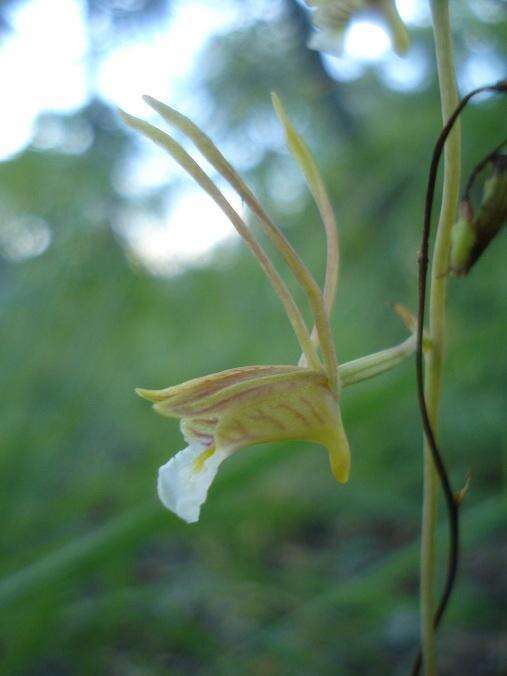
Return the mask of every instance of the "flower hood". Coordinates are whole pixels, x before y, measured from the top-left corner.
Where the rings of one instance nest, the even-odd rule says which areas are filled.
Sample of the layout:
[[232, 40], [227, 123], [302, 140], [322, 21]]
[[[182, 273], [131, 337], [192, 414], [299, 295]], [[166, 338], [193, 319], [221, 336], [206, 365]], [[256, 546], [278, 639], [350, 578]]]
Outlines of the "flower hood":
[[182, 432], [189, 446], [175, 456], [160, 469], [158, 485], [159, 495], [166, 506], [188, 521], [197, 520], [200, 506], [206, 498], [208, 489], [221, 462], [237, 450], [258, 443], [297, 439], [318, 443], [328, 450], [332, 472], [338, 481], [343, 483], [348, 480], [350, 465], [350, 452], [337, 403], [329, 388], [326, 376], [311, 369], [292, 366], [249, 366], [225, 371], [161, 390], [137, 390], [138, 394], [154, 403], [154, 408], [159, 414], [180, 419]]

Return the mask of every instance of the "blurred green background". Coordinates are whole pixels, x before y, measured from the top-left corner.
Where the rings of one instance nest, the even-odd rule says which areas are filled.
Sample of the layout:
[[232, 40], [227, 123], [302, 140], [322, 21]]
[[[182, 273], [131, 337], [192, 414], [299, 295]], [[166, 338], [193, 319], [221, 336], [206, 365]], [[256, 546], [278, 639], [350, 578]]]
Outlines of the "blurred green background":
[[[2, 391], [0, 438], [1, 490], [0, 673], [65, 675], [254, 674], [407, 674], [418, 644], [418, 546], [421, 499], [421, 431], [416, 407], [412, 359], [389, 374], [344, 391], [343, 414], [353, 453], [352, 479], [345, 487], [334, 483], [324, 450], [302, 443], [267, 445], [240, 452], [224, 465], [197, 525], [187, 526], [161, 507], [154, 492], [157, 467], [183, 445], [177, 423], [157, 416], [133, 392], [135, 386], [162, 387], [238, 365], [295, 362], [298, 350], [283, 311], [253, 259], [235, 237], [221, 238], [225, 227], [212, 204], [197, 208], [199, 198], [167, 156], [121, 127], [113, 103], [150, 117], [138, 97], [151, 93], [192, 114], [234, 162], [321, 281], [324, 269], [324, 241], [316, 210], [288, 154], [270, 106], [269, 92], [276, 90], [317, 157], [335, 206], [342, 244], [342, 271], [333, 325], [339, 359], [344, 362], [401, 341], [407, 333], [389, 307], [393, 301], [416, 307], [416, 264], [426, 172], [440, 117], [426, 0], [402, 3], [413, 44], [406, 62], [390, 54], [376, 28], [377, 54], [368, 54], [368, 27], [349, 43], [347, 56], [335, 60], [307, 50], [308, 13], [296, 1], [90, 0], [86, 2], [0, 2], [0, 57], [4, 97], [1, 114], [5, 151], [0, 166], [0, 367]], [[463, 509], [464, 549], [459, 583], [439, 638], [442, 674], [506, 674], [507, 654], [505, 354], [506, 311], [505, 238], [499, 238], [468, 279], [450, 282], [449, 338], [441, 434], [456, 488], [472, 473], [472, 484]], [[499, 77], [505, 60], [507, 33], [503, 2], [452, 2], [461, 91]], [[464, 115], [464, 172], [505, 135], [505, 101], [487, 97]], [[71, 61], [63, 45], [74, 42], [64, 18], [70, 6], [77, 10], [84, 39], [80, 63], [83, 92], [67, 103], [57, 98], [77, 85], [77, 72], [58, 74]], [[444, 566], [445, 522], [442, 508], [441, 570]], [[56, 103], [46, 96], [53, 86]]]

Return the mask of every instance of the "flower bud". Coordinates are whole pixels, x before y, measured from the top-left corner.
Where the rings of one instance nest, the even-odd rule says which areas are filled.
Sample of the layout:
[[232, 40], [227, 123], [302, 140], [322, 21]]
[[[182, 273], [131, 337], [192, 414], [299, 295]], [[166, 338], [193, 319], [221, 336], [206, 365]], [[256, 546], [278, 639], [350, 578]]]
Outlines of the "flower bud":
[[463, 276], [467, 274], [500, 230], [507, 218], [507, 155], [497, 155], [492, 159], [493, 173], [485, 183], [481, 202], [475, 213], [468, 197], [462, 200], [460, 207], [460, 217], [454, 226], [451, 235], [450, 271], [456, 276]]

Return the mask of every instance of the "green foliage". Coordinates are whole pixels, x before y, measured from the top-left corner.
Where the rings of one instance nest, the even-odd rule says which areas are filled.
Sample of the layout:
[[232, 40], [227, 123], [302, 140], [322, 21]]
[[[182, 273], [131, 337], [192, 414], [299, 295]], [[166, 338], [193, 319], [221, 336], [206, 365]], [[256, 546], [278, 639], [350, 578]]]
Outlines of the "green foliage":
[[[114, 190], [112, 177], [118, 162], [134, 150], [112, 114], [95, 104], [80, 114], [93, 128], [95, 143], [80, 157], [32, 149], [0, 167], [0, 195], [6, 229], [12, 216], [29, 213], [43, 217], [52, 226], [52, 244], [39, 258], [16, 262], [0, 257], [1, 369], [3, 390], [0, 456], [2, 522], [0, 668], [4, 674], [260, 674], [405, 674], [417, 643], [417, 550], [421, 473], [421, 432], [416, 409], [413, 364], [344, 393], [343, 414], [352, 447], [352, 477], [345, 487], [335, 484], [321, 449], [301, 443], [255, 448], [228, 460], [198, 523], [188, 527], [163, 510], [155, 497], [155, 471], [182, 442], [175, 423], [155, 416], [132, 392], [136, 386], [158, 388], [236, 365], [296, 361], [299, 352], [276, 299], [248, 253], [232, 245], [218, 252], [209, 264], [169, 278], [149, 276], [112, 228], [112, 215], [129, 204]], [[387, 304], [398, 301], [415, 308], [416, 263], [426, 169], [439, 122], [436, 91], [432, 88], [412, 94], [391, 94], [370, 75], [355, 84], [341, 85], [360, 130], [357, 142], [345, 136], [330, 111], [334, 103], [322, 95], [290, 26], [262, 22], [216, 39], [198, 77], [209, 102], [210, 132], [238, 153], [275, 124], [268, 93], [276, 88], [319, 162], [334, 205], [341, 234], [342, 270], [334, 327], [339, 360], [348, 360], [399, 341], [404, 334]], [[466, 281], [451, 281], [450, 338], [442, 424], [443, 442], [456, 486], [472, 471], [472, 486], [464, 506], [465, 551], [459, 589], [442, 632], [444, 673], [499, 674], [505, 659], [500, 638], [505, 630], [505, 498], [505, 349], [505, 243], [500, 237]], [[297, 181], [287, 151], [266, 142], [249, 174], [259, 197], [322, 281], [324, 238], [312, 200]], [[499, 101], [489, 100], [467, 112], [464, 122], [466, 167], [495, 144], [504, 109]]]

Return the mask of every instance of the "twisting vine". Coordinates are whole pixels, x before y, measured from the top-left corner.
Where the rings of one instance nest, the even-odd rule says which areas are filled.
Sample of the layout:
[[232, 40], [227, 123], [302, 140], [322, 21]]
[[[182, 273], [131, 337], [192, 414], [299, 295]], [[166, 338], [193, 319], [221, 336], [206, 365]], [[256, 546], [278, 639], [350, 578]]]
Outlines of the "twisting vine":
[[[428, 410], [425, 395], [424, 363], [423, 346], [429, 258], [428, 254], [431, 229], [431, 219], [438, 168], [446, 141], [460, 114], [472, 98], [481, 92], [507, 92], [507, 81], [501, 81], [495, 84], [477, 88], [464, 97], [454, 111], [443, 128], [435, 144], [429, 171], [425, 202], [423, 230], [419, 258], [418, 322], [417, 329], [416, 361], [417, 393], [424, 431], [445, 497], [448, 512], [450, 540], [446, 580], [433, 622], [435, 630], [439, 625], [454, 587], [458, 567], [459, 555], [459, 499], [453, 492], [444, 460], [436, 440]], [[470, 190], [471, 182], [488, 161], [505, 143], [504, 141], [476, 167], [467, 185], [467, 191]], [[422, 654], [420, 650], [414, 663], [412, 675], [418, 674], [422, 663]]]

